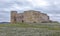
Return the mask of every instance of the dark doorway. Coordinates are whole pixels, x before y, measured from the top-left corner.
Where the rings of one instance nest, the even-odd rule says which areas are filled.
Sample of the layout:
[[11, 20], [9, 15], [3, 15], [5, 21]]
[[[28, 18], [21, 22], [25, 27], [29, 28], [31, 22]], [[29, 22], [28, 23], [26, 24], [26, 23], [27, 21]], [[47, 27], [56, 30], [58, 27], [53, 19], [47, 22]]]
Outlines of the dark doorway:
[[32, 23], [37, 23], [35, 21]]
[[14, 21], [16, 22], [16, 17], [14, 17]]
[[24, 21], [25, 20], [22, 20], [22, 24]]

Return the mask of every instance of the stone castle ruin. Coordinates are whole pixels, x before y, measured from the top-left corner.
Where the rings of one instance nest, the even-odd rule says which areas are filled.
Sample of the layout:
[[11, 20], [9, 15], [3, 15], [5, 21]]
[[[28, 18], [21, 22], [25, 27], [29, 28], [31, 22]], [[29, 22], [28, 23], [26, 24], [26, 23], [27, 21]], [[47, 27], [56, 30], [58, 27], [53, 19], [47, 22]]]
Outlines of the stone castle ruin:
[[44, 21], [48, 22], [49, 20], [49, 16], [46, 14], [40, 12], [40, 11], [28, 10], [29, 11], [25, 11], [22, 13], [17, 13], [17, 11], [11, 11], [11, 23], [15, 23], [22, 22], [27, 22], [36, 23], [40, 23]]

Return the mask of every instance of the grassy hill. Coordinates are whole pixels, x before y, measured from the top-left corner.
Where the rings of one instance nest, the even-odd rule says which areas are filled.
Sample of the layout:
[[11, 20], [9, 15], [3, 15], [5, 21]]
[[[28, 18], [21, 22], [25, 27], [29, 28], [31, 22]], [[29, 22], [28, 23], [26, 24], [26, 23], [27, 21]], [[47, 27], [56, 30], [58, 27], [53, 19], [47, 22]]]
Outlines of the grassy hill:
[[50, 30], [60, 30], [60, 23], [17, 23], [15, 24], [0, 24], [0, 27], [18, 27], [29, 28], [29, 27], [36, 28], [46, 28]]
[[15, 24], [0, 24], [0, 36], [60, 36], [60, 23], [17, 23]]

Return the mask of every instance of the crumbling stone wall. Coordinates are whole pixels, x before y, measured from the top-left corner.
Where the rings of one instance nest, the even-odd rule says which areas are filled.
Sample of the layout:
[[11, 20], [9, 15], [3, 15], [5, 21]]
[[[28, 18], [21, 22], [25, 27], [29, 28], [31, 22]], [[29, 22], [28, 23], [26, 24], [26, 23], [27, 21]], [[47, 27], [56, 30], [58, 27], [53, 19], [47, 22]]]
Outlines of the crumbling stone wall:
[[23, 13], [18, 13], [17, 16], [16, 21], [19, 22], [24, 22], [23, 18], [24, 19]]
[[11, 21], [12, 23], [19, 22], [29, 22], [33, 23], [34, 22], [39, 23], [45, 21], [49, 21], [49, 16], [46, 14], [40, 12], [40, 11], [28, 10], [29, 11], [24, 11], [24, 13], [17, 13], [17, 11], [11, 11]]

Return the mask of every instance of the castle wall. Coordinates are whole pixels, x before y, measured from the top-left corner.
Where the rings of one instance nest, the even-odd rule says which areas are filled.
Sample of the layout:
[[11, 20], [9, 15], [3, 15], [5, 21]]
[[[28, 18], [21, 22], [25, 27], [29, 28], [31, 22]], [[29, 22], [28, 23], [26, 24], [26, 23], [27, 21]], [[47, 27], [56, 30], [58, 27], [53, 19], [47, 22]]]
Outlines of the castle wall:
[[33, 17], [32, 12], [28, 11], [24, 11], [24, 21], [27, 22], [33, 22]]
[[49, 16], [47, 14], [41, 13], [40, 18], [41, 16], [41, 21], [49, 21]]
[[30, 11], [26, 11], [24, 12], [24, 16], [25, 22], [36, 22], [36, 23], [45, 21], [49, 21], [49, 16], [48, 18], [47, 14], [41, 13], [39, 11], [35, 11], [31, 10]]
[[47, 14], [41, 13], [38, 11], [31, 10], [27, 11], [24, 11], [24, 13], [17, 13], [16, 11], [12, 11], [11, 14], [11, 21], [12, 23], [17, 22], [29, 22], [33, 23], [34, 22], [39, 23], [45, 21], [49, 21], [49, 16]]
[[23, 21], [24, 18], [23, 13], [21, 13], [17, 14], [17, 16], [16, 21], [19, 22], [23, 22], [24, 20]]

